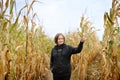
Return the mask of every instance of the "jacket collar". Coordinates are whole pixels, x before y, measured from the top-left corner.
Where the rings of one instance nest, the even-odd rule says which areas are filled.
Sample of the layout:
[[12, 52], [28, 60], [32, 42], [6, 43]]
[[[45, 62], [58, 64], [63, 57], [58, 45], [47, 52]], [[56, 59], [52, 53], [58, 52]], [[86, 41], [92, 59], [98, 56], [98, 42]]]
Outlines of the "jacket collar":
[[56, 44], [55, 49], [63, 49], [64, 48], [66, 44], [65, 43], [61, 45], [57, 45]]

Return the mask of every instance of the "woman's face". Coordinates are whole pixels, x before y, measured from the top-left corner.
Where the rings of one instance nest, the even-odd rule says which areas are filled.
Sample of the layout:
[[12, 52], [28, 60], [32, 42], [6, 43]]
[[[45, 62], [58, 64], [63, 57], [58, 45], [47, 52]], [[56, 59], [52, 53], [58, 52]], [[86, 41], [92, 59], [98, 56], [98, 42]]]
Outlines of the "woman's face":
[[64, 42], [64, 37], [61, 35], [59, 35], [58, 40], [58, 45], [62, 45]]

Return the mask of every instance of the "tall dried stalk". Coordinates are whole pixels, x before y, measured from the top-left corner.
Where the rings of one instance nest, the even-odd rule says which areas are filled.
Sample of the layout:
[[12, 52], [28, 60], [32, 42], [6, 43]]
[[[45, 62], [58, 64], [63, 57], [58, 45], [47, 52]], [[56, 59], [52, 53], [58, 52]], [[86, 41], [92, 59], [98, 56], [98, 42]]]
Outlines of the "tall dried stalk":
[[[0, 44], [1, 48], [1, 54], [0, 55], [1, 59], [0, 57], [1, 63], [0, 65], [2, 66], [1, 69], [2, 70], [0, 74], [1, 75], [0, 78], [4, 80], [4, 79], [9, 80], [11, 79], [11, 64], [10, 66], [11, 59], [10, 48], [9, 50], [10, 46], [10, 38], [11, 40], [10, 31], [12, 30], [9, 30], [10, 28], [10, 25], [12, 29], [12, 27], [15, 27], [13, 26], [11, 26], [12, 25], [12, 20], [11, 16], [12, 18], [12, 13], [11, 12], [13, 11], [13, 7], [12, 6], [13, 6], [15, 2], [12, 0], [11, 1], [7, 0], [6, 1], [2, 0], [0, 2], [0, 25], [1, 25], [0, 29], [1, 27], [0, 32], [0, 38], [1, 46]], [[10, 16], [6, 15], [7, 10], [9, 7], [10, 6], [11, 6], [9, 12], [9, 15]]]
[[104, 15], [104, 24], [105, 28], [103, 40], [103, 54], [102, 52], [103, 57], [102, 66], [103, 68], [101, 76], [101, 80], [118, 80], [119, 78], [119, 73], [117, 63], [118, 65], [118, 57], [119, 53], [116, 51], [118, 50], [117, 46], [118, 40], [117, 42], [117, 37], [115, 36], [119, 35], [117, 33], [119, 32], [116, 32], [116, 30], [118, 26], [117, 24], [118, 24], [117, 20], [119, 16], [120, 18], [120, 4], [119, 0], [113, 0], [112, 2], [112, 6], [109, 13], [107, 11]]
[[[83, 16], [82, 15], [80, 26], [81, 24], [81, 31], [77, 32], [69, 32], [66, 36], [66, 43], [70, 44], [74, 46], [77, 46], [79, 43], [81, 37], [85, 34], [86, 34], [86, 38], [87, 38], [84, 44], [82, 52], [79, 54], [73, 55], [71, 60], [72, 66], [72, 75], [71, 80], [83, 80], [87, 79], [87, 72], [89, 64], [93, 61], [96, 56], [98, 55], [101, 48], [101, 45], [98, 39], [95, 34], [94, 30], [92, 28], [92, 24], [87, 20], [89, 19], [87, 19]], [[80, 36], [78, 34], [79, 32]]]
[[82, 16], [80, 25], [81, 29], [81, 33], [80, 33], [83, 37], [84, 33], [87, 39], [85, 42], [83, 51], [82, 52], [80, 56], [79, 65], [79, 70], [78, 74], [79, 76], [79, 80], [83, 80], [87, 79], [87, 73], [88, 65], [93, 61], [91, 60], [95, 60], [94, 59], [99, 53], [100, 48], [101, 50], [101, 45], [97, 37], [96, 36], [91, 23], [92, 22], [88, 21], [89, 20], [84, 18], [86, 17]]
[[[23, 6], [15, 17], [14, 13], [14, 9], [16, 4], [15, 0], [1, 0], [0, 3], [0, 26], [1, 24], [0, 31], [0, 70], [0, 80], [35, 80], [40, 79], [47, 80], [51, 79], [50, 76], [47, 76], [50, 74], [49, 67], [49, 58], [48, 53], [50, 53], [50, 50], [53, 44], [51, 39], [46, 36], [41, 27], [35, 31], [34, 29], [36, 25], [35, 24], [34, 18], [36, 17], [36, 13], [32, 14], [31, 9], [32, 11], [33, 3], [36, 1], [34, 0], [32, 1], [30, 5], [26, 2], [25, 6]], [[24, 16], [20, 15], [23, 10], [27, 9], [27, 10]], [[28, 31], [28, 27], [30, 27], [29, 23], [32, 24], [32, 29]], [[9, 14], [8, 12], [7, 10], [9, 10]], [[7, 16], [6, 14], [7, 12]], [[23, 24], [24, 23], [26, 24]]]

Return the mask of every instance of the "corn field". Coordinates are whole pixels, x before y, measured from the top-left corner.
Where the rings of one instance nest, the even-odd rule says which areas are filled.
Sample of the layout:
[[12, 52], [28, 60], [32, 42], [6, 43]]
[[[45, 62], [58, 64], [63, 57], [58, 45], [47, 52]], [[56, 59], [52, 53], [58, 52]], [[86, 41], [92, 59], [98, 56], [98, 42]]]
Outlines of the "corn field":
[[[35, 14], [33, 8], [34, 4], [38, 1], [34, 0], [30, 2], [29, 0], [25, 0], [25, 4], [17, 13], [16, 8], [16, 0], [1, 0], [0, 3], [0, 80], [53, 80], [52, 78], [52, 74], [50, 70], [50, 60], [51, 50], [52, 48], [55, 44], [53, 40], [53, 39], [46, 35], [44, 31], [43, 30], [42, 26], [36, 23], [36, 18], [39, 22], [40, 21], [36, 12]], [[74, 32], [69, 32], [65, 34], [66, 40], [65, 42], [73, 46], [77, 46], [78, 43], [80, 38], [85, 35], [86, 36], [86, 40], [82, 51], [80, 54], [73, 55], [71, 59], [72, 69], [72, 71], [71, 80], [120, 80], [120, 27], [119, 23], [120, 13], [120, 1], [118, 0], [112, 0], [111, 7], [109, 11], [110, 12], [105, 12], [103, 17], [104, 21], [104, 33], [102, 41], [100, 41], [96, 35], [96, 32], [92, 23], [88, 18], [84, 17], [84, 15], [82, 16], [80, 22], [80, 26], [78, 30]]]

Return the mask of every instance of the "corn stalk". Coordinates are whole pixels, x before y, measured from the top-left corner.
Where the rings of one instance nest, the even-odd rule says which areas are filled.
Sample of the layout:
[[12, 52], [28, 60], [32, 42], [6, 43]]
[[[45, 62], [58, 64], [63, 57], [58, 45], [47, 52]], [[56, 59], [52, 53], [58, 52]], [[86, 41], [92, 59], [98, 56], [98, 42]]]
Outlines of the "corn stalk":
[[119, 0], [113, 0], [112, 2], [112, 6], [109, 13], [107, 12], [105, 12], [104, 17], [104, 26], [105, 28], [103, 40], [103, 54], [102, 52], [103, 57], [102, 66], [103, 68], [101, 76], [101, 80], [118, 80], [119, 78], [119, 73], [117, 63], [118, 65], [118, 57], [119, 53], [117, 52], [118, 50], [117, 46], [118, 40], [117, 36], [118, 34], [117, 30], [118, 24], [117, 19], [118, 21], [118, 17], [120, 17], [120, 4]]
[[[1, 51], [0, 54], [1, 52], [0, 57], [1, 62], [0, 66], [1, 64], [0, 79], [5, 80], [3, 79], [8, 80], [12, 79], [11, 78], [11, 67], [10, 62], [11, 64], [11, 49], [10, 51], [11, 45], [10, 47], [11, 43], [11, 35], [10, 35], [12, 30], [10, 29], [13, 29], [14, 25], [18, 23], [17, 22], [13, 22], [12, 24], [13, 19], [12, 16], [13, 18], [13, 13], [12, 13], [14, 8], [12, 7], [15, 5], [15, 1], [13, 0], [5, 0], [7, 1], [1, 0], [0, 3], [0, 26], [1, 24], [0, 29], [0, 41], [1, 45], [0, 46], [1, 48], [0, 49]], [[9, 15], [5, 14], [7, 13], [7, 10]], [[9, 7], [9, 12], [8, 10]]]
[[71, 61], [73, 65], [72, 66], [73, 71], [72, 76], [72, 80], [83, 80], [87, 79], [87, 72], [89, 64], [93, 61], [95, 57], [99, 54], [99, 50], [101, 49], [101, 45], [98, 39], [95, 34], [95, 31], [93, 30], [94, 28], [92, 27], [92, 23], [86, 18], [83, 16], [81, 17], [80, 28], [81, 30], [76, 34], [74, 33], [69, 35], [73, 35], [72, 38], [70, 36], [68, 37], [69, 41], [73, 42], [72, 46], [73, 44], [74, 46], [78, 44], [78, 43], [75, 42], [79, 42], [81, 37], [84, 36], [86, 36], [86, 40], [84, 44], [82, 52], [79, 54], [72, 56], [72, 60]]

